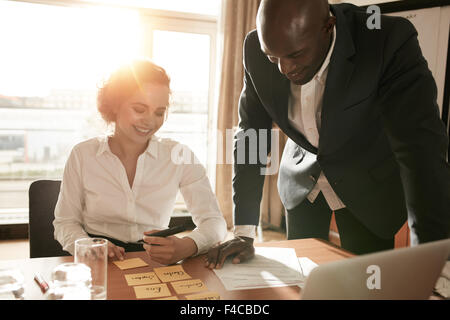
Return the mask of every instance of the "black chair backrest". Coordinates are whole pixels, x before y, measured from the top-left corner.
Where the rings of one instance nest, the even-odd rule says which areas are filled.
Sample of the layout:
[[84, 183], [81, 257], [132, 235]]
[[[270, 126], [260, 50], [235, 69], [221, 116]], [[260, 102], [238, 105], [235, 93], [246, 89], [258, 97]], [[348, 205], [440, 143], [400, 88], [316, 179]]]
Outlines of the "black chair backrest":
[[60, 189], [61, 181], [57, 180], [37, 180], [30, 185], [29, 192], [29, 231], [30, 253], [30, 258], [61, 256], [66, 256], [70, 255], [68, 252], [64, 251], [58, 241], [54, 239], [54, 229], [53, 224], [54, 216], [54, 212]]

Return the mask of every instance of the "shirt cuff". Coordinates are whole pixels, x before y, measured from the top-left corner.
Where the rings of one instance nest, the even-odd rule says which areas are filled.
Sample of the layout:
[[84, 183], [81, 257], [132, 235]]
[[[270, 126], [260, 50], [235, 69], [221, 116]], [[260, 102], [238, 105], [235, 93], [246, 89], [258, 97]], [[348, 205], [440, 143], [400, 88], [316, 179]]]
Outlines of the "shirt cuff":
[[205, 237], [200, 233], [195, 230], [185, 236], [191, 238], [195, 243], [197, 247], [197, 253], [192, 256], [196, 256], [207, 252], [211, 245]]
[[256, 226], [254, 225], [236, 225], [234, 228], [234, 233], [235, 237], [242, 236], [251, 238], [255, 239], [256, 237]]

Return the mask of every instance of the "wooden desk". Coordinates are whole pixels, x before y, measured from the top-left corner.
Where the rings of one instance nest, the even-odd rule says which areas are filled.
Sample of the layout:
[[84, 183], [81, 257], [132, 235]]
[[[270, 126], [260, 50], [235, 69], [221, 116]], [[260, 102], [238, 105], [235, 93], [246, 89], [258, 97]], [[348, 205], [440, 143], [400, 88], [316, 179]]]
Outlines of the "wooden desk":
[[[227, 291], [213, 271], [204, 267], [204, 255], [185, 260], [182, 265], [186, 272], [195, 279], [201, 279], [206, 285], [210, 291], [218, 292], [223, 300], [286, 300], [299, 299], [300, 295], [300, 288], [296, 286], [233, 291]], [[39, 272], [48, 282], [53, 268], [62, 263], [69, 262], [73, 262], [73, 257], [53, 257], [51, 258], [39, 258], [20, 260], [0, 261], [0, 268], [7, 267], [15, 267], [20, 269], [23, 273], [25, 277], [25, 289], [26, 299], [32, 299], [39, 300], [44, 298], [44, 296], [33, 279], [35, 272]], [[276, 242], [260, 243], [255, 246], [294, 248], [298, 257], [307, 257], [319, 264], [338, 260], [353, 256], [352, 254], [324, 241], [315, 239], [302, 239]], [[128, 285], [123, 275], [131, 273], [147, 272], [160, 265], [150, 260], [145, 252], [132, 252], [126, 254], [125, 258], [131, 258], [140, 257], [149, 264], [149, 266], [140, 268], [125, 270], [121, 270], [110, 261], [108, 265], [108, 283], [107, 294], [108, 300], [135, 300], [136, 298], [133, 287]], [[173, 289], [169, 284], [169, 287], [173, 295], [178, 296]], [[184, 295], [178, 295], [179, 299], [185, 299]]]

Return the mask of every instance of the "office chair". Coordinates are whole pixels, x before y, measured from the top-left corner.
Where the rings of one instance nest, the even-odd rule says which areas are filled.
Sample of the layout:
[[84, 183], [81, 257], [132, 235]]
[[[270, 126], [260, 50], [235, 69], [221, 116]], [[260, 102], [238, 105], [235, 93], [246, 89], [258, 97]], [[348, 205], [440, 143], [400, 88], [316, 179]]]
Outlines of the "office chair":
[[[30, 253], [30, 258], [62, 256], [69, 256], [70, 254], [62, 249], [62, 247], [58, 241], [54, 239], [54, 228], [53, 224], [54, 216], [54, 212], [60, 189], [61, 181], [57, 180], [37, 180], [30, 185], [29, 192], [29, 231]], [[190, 215], [171, 217], [169, 227], [184, 224], [188, 230], [193, 230], [195, 226]]]
[[68, 252], [64, 251], [58, 241], [54, 239], [54, 229], [53, 225], [54, 215], [54, 211], [59, 193], [61, 181], [57, 180], [37, 180], [30, 185], [29, 192], [29, 231], [30, 253], [30, 258], [61, 256], [70, 256]]

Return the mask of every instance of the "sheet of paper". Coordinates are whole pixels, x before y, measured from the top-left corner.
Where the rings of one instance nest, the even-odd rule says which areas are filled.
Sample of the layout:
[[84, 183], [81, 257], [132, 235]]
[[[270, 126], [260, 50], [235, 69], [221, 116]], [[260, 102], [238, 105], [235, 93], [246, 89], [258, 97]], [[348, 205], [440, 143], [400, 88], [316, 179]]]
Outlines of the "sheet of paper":
[[308, 277], [311, 271], [319, 265], [317, 264], [308, 258], [306, 257], [300, 257], [298, 258], [302, 271], [302, 273], [305, 278]]
[[146, 266], [148, 266], [148, 264], [140, 258], [131, 258], [133, 259], [129, 259], [113, 261], [113, 263], [117, 266], [122, 270], [136, 268]]
[[450, 262], [448, 261], [447, 261], [442, 271], [440, 276], [437, 281], [434, 288], [436, 292], [442, 296], [447, 299], [450, 298]]
[[310, 273], [314, 268], [318, 266], [318, 264], [317, 264], [308, 258], [306, 257], [299, 257], [298, 259], [299, 261], [302, 273], [302, 276], [304, 280], [302, 283], [298, 284], [298, 285], [300, 288], [304, 288], [305, 282]]
[[171, 284], [176, 292], [178, 293], [176, 294], [182, 294], [198, 292], [202, 291], [207, 290], [207, 289], [204, 283], [199, 279], [194, 279], [192, 280], [187, 280], [181, 281], [171, 282]]
[[154, 272], [146, 272], [146, 273], [126, 274], [125, 277], [127, 282], [129, 286], [143, 285], [147, 284], [151, 284], [160, 283], [160, 281]]
[[219, 293], [215, 292], [205, 292], [207, 293], [203, 293], [188, 295], [186, 295], [187, 300], [220, 300], [220, 296]]
[[139, 286], [137, 286], [133, 287], [137, 298], [139, 299], [146, 298], [156, 298], [160, 297], [171, 296], [171, 293], [167, 285], [163, 283], [161, 284]]
[[181, 280], [190, 279], [191, 277], [186, 273], [181, 265], [176, 265], [174, 266], [163, 267], [155, 268], [153, 270], [157, 275], [161, 281], [166, 282], [178, 281]]
[[255, 247], [255, 257], [248, 261], [238, 264], [233, 264], [228, 260], [221, 269], [214, 269], [214, 271], [221, 281], [227, 290], [238, 290], [259, 288], [298, 285], [304, 282], [299, 261], [296, 255], [295, 249], [291, 248]]

